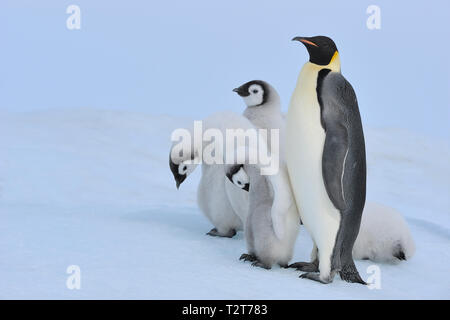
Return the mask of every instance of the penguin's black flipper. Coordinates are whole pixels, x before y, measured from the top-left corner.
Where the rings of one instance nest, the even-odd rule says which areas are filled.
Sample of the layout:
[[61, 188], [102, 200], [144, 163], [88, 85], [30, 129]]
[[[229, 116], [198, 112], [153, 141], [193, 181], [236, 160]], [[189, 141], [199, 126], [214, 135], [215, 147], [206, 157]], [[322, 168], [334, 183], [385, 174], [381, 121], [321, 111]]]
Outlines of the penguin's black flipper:
[[[343, 183], [346, 162], [349, 149], [349, 128], [348, 109], [358, 108], [354, 91], [348, 83], [351, 90], [347, 88], [347, 83], [344, 77], [338, 73], [332, 72], [328, 69], [324, 69], [319, 72], [318, 78], [317, 93], [321, 110], [321, 123], [326, 135], [322, 159], [322, 170], [324, 182], [328, 195], [334, 206], [341, 211], [345, 209], [346, 205], [345, 200], [345, 189]], [[356, 103], [356, 107], [351, 105]]]
[[345, 193], [343, 183], [343, 179], [346, 157], [348, 148], [347, 131], [344, 126], [336, 126], [327, 132], [325, 142], [322, 163], [322, 172], [327, 192], [330, 199], [336, 208], [342, 211], [346, 208]]
[[326, 134], [322, 160], [322, 168], [324, 183], [328, 194], [334, 206], [342, 212], [344, 210], [361, 215], [365, 200], [366, 188], [366, 169], [365, 146], [360, 114], [355, 93], [350, 83], [339, 73], [324, 69], [319, 72], [317, 90], [321, 112], [321, 122]]
[[366, 195], [366, 161], [364, 135], [356, 95], [350, 83], [338, 72], [330, 72], [325, 69], [319, 72], [317, 90], [321, 112], [321, 122], [325, 132], [325, 141], [322, 158], [322, 171], [325, 188], [332, 203], [341, 212], [341, 220], [335, 244], [332, 260], [332, 269], [339, 270], [342, 279], [349, 282], [365, 283], [359, 275], [352, 258], [352, 249], [358, 234]]

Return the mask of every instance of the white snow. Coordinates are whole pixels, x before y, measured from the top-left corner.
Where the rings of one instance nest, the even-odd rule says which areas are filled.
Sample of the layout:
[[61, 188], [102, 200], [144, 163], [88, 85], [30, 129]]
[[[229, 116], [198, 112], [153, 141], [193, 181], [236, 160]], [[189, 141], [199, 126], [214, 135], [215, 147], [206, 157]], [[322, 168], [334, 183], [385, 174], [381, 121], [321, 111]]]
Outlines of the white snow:
[[[20, 113], [0, 112], [0, 299], [25, 298], [89, 299], [93, 298], [210, 299], [339, 299], [450, 298], [449, 262], [450, 226], [450, 149], [447, 143], [400, 130], [366, 128], [368, 159], [368, 198], [399, 210], [406, 217], [416, 244], [416, 255], [410, 260], [396, 265], [378, 264], [381, 271], [381, 290], [371, 290], [364, 286], [344, 282], [337, 277], [332, 284], [325, 285], [298, 278], [299, 271], [276, 268], [269, 271], [253, 267], [237, 259], [246, 250], [242, 232], [232, 239], [214, 238], [204, 235], [212, 227], [196, 207], [196, 187], [201, 169], [197, 169], [177, 191], [168, 166], [169, 139], [172, 129], [189, 125], [190, 120], [135, 112], [85, 109], [60, 110]], [[307, 260], [311, 249], [311, 242], [306, 232], [302, 227], [295, 251], [294, 261]], [[81, 290], [69, 290], [66, 286], [68, 265], [78, 265], [81, 269]], [[364, 280], [371, 275], [365, 272], [373, 262], [357, 260], [357, 266]]]

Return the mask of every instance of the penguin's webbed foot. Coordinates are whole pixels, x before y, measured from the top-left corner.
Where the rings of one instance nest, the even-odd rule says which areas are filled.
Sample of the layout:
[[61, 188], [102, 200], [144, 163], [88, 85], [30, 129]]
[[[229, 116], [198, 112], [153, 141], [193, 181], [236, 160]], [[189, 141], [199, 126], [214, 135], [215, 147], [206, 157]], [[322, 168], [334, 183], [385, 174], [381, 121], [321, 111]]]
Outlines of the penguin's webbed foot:
[[402, 260], [406, 261], [407, 259], [404, 252], [400, 250], [400, 251], [394, 253], [393, 256], [399, 260], [402, 261]]
[[216, 229], [218, 228], [213, 228], [207, 233], [206, 234], [206, 235], [218, 237], [222, 237], [231, 238], [236, 235], [236, 231], [235, 229], [231, 229], [227, 232], [225, 233], [221, 233]]
[[256, 261], [252, 263], [253, 268], [254, 267], [258, 267], [263, 268], [267, 270], [271, 269], [271, 266], [265, 264], [259, 261]]
[[306, 272], [319, 272], [318, 264], [319, 263], [315, 261], [313, 262], [297, 262], [292, 264], [287, 267], [290, 268], [296, 268], [296, 270]]
[[245, 253], [241, 255], [239, 259], [240, 260], [248, 261], [253, 262], [258, 261], [258, 258], [257, 260], [256, 256], [249, 254], [245, 254]]
[[299, 278], [305, 279], [309, 279], [315, 281], [325, 284], [331, 283], [332, 282], [332, 278], [325, 279], [325, 280], [320, 277], [320, 273], [307, 272], [300, 275]]
[[264, 262], [259, 261], [257, 257], [251, 254], [244, 254], [246, 253], [242, 254], [239, 260], [242, 260], [252, 262], [252, 264], [251, 265], [255, 267], [260, 267], [266, 269], [271, 269], [271, 266], [263, 263]]
[[339, 274], [342, 280], [353, 283], [361, 283], [359, 284], [367, 285], [367, 284], [360, 276], [354, 264], [355, 263], [352, 263], [347, 265], [342, 267], [342, 268], [339, 272]]

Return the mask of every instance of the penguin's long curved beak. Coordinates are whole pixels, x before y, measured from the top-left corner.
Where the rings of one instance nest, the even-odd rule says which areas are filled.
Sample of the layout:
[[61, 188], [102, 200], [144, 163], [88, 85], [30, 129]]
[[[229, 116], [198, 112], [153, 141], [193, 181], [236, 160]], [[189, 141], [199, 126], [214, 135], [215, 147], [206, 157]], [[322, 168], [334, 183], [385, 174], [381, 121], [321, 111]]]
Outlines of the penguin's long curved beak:
[[295, 37], [291, 40], [294, 41], [299, 41], [306, 45], [310, 45], [312, 46], [319, 47], [318, 45], [313, 42], [307, 39], [309, 38], [306, 37]]

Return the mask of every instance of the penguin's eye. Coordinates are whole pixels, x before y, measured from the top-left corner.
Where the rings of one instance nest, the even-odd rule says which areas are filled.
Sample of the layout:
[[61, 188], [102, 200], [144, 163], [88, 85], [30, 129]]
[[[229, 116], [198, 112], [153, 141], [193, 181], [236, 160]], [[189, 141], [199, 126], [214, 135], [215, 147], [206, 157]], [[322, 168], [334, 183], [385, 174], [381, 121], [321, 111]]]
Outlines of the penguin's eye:
[[257, 91], [256, 89], [252, 91], [254, 94], [258, 93], [258, 89]]
[[187, 171], [187, 167], [188, 166], [185, 165], [181, 166], [179, 170], [180, 172], [178, 173], [182, 174], [185, 174]]

